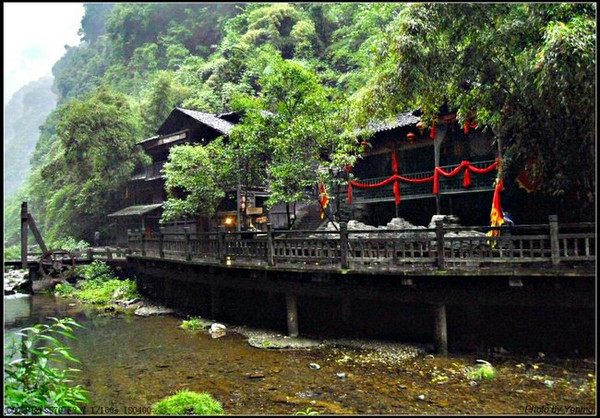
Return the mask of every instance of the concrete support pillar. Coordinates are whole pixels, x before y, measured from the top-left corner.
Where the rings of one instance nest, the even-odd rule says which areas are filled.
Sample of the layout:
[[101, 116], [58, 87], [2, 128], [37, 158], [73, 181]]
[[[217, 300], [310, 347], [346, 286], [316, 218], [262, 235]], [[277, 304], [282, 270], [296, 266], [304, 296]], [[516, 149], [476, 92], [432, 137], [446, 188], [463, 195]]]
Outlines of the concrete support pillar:
[[213, 319], [217, 318], [220, 316], [221, 312], [221, 288], [217, 286], [211, 286], [210, 290], [211, 292], [211, 315]]
[[173, 299], [173, 281], [169, 279], [164, 279], [164, 291], [163, 295], [165, 303], [168, 307], [171, 303]]
[[350, 295], [344, 294], [341, 301], [341, 312], [343, 324], [346, 330], [350, 330], [352, 327], [352, 301]]
[[287, 320], [288, 336], [295, 337], [299, 336], [298, 327], [297, 300], [296, 295], [290, 294], [286, 294], [286, 302]]
[[434, 334], [434, 342], [435, 348], [438, 354], [444, 355], [448, 354], [447, 324], [446, 312], [446, 308], [445, 304], [439, 304], [433, 306]]

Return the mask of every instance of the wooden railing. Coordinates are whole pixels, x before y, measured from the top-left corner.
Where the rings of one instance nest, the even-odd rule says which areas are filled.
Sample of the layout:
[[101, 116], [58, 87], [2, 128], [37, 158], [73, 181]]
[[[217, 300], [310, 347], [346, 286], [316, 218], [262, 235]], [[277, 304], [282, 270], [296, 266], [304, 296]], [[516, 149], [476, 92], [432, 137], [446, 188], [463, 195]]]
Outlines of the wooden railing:
[[[559, 225], [555, 216], [551, 216], [548, 224], [507, 227], [445, 227], [441, 221], [433, 228], [394, 230], [348, 230], [346, 224], [340, 223], [340, 231], [276, 231], [269, 229], [265, 232], [226, 232], [222, 230], [212, 233], [173, 233], [161, 232], [150, 238], [141, 231], [129, 231], [129, 250], [132, 257], [136, 256], [175, 260], [183, 260], [231, 266], [256, 266], [309, 269], [360, 270], [368, 269], [399, 271], [412, 269], [443, 270], [492, 267], [509, 269], [527, 267], [551, 270], [560, 266], [569, 267], [584, 267], [593, 271], [596, 257], [595, 223], [584, 223]], [[499, 236], [487, 236], [488, 231], [499, 230]]]

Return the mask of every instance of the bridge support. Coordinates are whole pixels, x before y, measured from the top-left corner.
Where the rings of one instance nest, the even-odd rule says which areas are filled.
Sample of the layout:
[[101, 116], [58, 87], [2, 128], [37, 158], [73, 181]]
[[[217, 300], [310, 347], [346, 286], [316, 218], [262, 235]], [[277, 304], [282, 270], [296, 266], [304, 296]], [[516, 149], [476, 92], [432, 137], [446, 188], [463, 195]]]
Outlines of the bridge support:
[[438, 354], [444, 355], [448, 354], [447, 322], [446, 313], [446, 305], [444, 304], [433, 305], [434, 334], [434, 342], [435, 348]]
[[217, 286], [213, 285], [210, 289], [211, 293], [211, 316], [215, 319], [219, 317], [221, 313], [221, 288]]
[[341, 314], [344, 327], [347, 331], [352, 329], [351, 317], [352, 319], [352, 301], [350, 295], [344, 294], [341, 301]]
[[287, 320], [288, 336], [292, 337], [296, 337], [299, 335], [298, 326], [297, 301], [296, 295], [290, 294], [286, 294], [286, 300]]
[[170, 306], [173, 299], [173, 280], [164, 278], [164, 291], [163, 295], [166, 306]]

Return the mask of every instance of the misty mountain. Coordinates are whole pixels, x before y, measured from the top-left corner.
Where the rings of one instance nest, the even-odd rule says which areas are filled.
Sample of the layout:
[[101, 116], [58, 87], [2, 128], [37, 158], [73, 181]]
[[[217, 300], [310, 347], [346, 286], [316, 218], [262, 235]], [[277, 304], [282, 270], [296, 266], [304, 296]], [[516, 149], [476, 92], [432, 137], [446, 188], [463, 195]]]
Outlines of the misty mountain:
[[4, 112], [4, 197], [14, 194], [24, 183], [30, 168], [29, 160], [40, 135], [40, 127], [44, 122], [49, 114], [56, 107], [57, 97], [52, 91], [53, 78], [48, 76], [29, 83], [17, 91], [6, 104]]

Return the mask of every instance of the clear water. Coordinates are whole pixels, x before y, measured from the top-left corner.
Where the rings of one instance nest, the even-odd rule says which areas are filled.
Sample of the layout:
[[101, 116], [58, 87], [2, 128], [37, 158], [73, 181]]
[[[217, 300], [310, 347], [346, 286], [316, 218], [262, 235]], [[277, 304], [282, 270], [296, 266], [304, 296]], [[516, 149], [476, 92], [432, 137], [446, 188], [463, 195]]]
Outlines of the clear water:
[[[330, 346], [303, 350], [265, 350], [251, 347], [243, 336], [233, 333], [214, 340], [205, 332], [190, 333], [179, 328], [181, 318], [170, 316], [144, 318], [132, 316], [107, 316], [81, 307], [68, 300], [44, 294], [22, 298], [5, 298], [5, 342], [16, 329], [45, 321], [48, 316], [71, 317], [86, 327], [76, 331], [77, 339], [70, 343], [73, 355], [83, 361], [75, 381], [89, 390], [90, 403], [86, 407], [86, 414], [129, 415], [147, 415], [155, 402], [184, 388], [199, 392], [208, 392], [223, 404], [226, 414], [291, 415], [309, 408], [322, 414], [524, 414], [528, 407], [549, 405], [595, 409], [595, 362], [587, 360], [564, 360], [552, 362], [523, 358], [483, 358], [492, 362], [499, 373], [494, 380], [473, 385], [461, 370], [476, 363], [476, 356], [420, 357], [392, 364], [380, 363], [375, 353]], [[319, 363], [320, 369], [310, 368], [311, 363]], [[536, 413], [547, 413], [542, 409]]]

